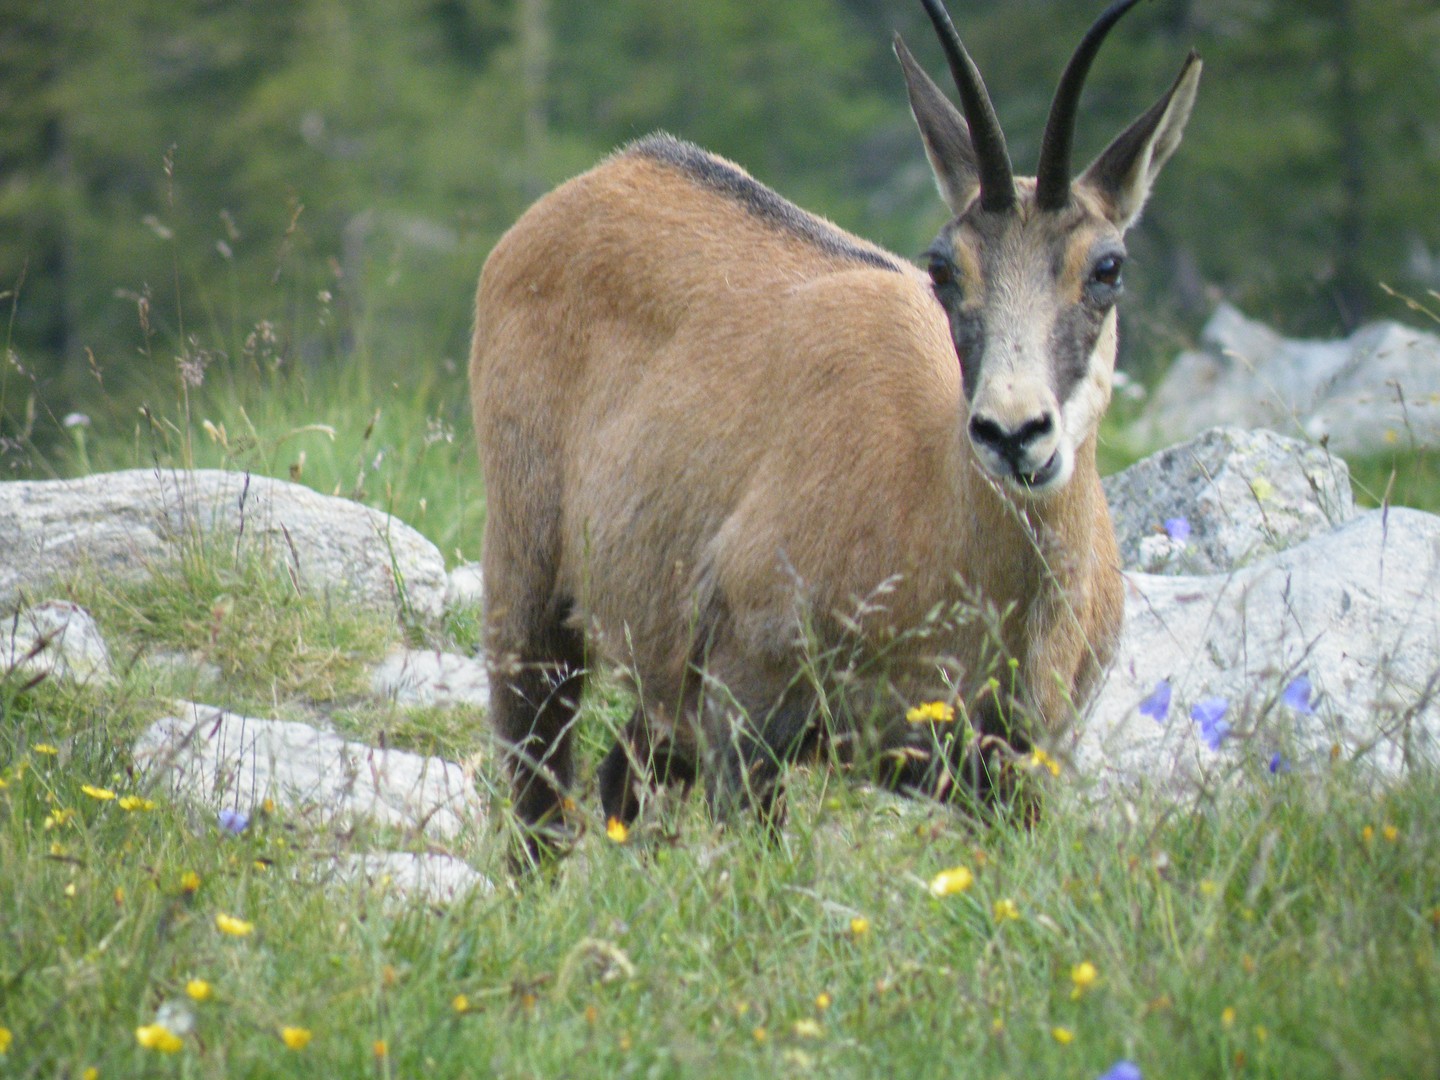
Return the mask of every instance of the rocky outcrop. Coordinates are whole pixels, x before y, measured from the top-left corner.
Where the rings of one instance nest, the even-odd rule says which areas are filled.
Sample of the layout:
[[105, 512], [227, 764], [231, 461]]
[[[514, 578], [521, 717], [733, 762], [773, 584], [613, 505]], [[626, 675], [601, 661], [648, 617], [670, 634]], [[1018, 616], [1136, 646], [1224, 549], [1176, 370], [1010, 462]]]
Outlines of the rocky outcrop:
[[301, 587], [332, 593], [366, 605], [391, 607], [427, 627], [439, 626], [447, 584], [443, 558], [428, 540], [397, 519], [354, 502], [319, 494], [299, 485], [243, 473], [212, 471], [133, 470], [72, 480], [0, 483], [0, 535], [6, 539], [6, 557], [0, 563], [0, 612], [7, 614], [44, 595], [54, 582], [83, 568], [107, 577], [135, 580], [176, 559], [190, 545], [213, 542], [240, 553], [254, 552], [287, 568]]
[[388, 654], [372, 674], [372, 689], [375, 694], [403, 706], [424, 706], [445, 707], [467, 705], [483, 709], [488, 707], [490, 690], [487, 671], [484, 664], [472, 658], [435, 650], [397, 649]]
[[351, 853], [322, 861], [314, 867], [314, 879], [328, 885], [358, 885], [401, 900], [418, 900], [432, 904], [451, 902], [473, 892], [484, 894], [493, 892], [494, 885], [463, 860], [442, 853], [378, 852], [374, 853]]
[[346, 830], [360, 823], [394, 828], [442, 840], [452, 838], [483, 819], [483, 811], [472, 781], [458, 765], [402, 751], [371, 747], [303, 723], [249, 717], [191, 702], [179, 714], [158, 719], [138, 740], [132, 752], [137, 765], [183, 800], [248, 816], [256, 813], [268, 798], [292, 820], [317, 828]]
[[1227, 571], [1330, 530], [1354, 517], [1356, 511], [1346, 463], [1311, 444], [1261, 429], [1250, 431], [1229, 427], [1210, 429], [1187, 441], [1159, 452], [1104, 481], [1124, 568], [1152, 573], [1210, 574]]
[[107, 644], [90, 614], [78, 605], [66, 601], [52, 600], [13, 613], [0, 628], [0, 676], [14, 671], [22, 680], [56, 678], [81, 683], [106, 683], [112, 680], [111, 660]]
[[1409, 765], [1440, 760], [1440, 517], [1402, 508], [1364, 513], [1341, 528], [1230, 573], [1201, 576], [1127, 575], [1126, 620], [1114, 666], [1072, 748], [1079, 773], [1106, 782], [1174, 784], [1233, 770], [1237, 765], [1257, 773], [1307, 768], [1335, 759], [1355, 763], [1381, 777], [1393, 778]]
[[1318, 341], [1287, 339], [1228, 305], [1221, 305], [1202, 332], [1200, 348], [1182, 353], [1171, 366], [1135, 426], [1134, 434], [1148, 445], [1167, 445], [1219, 424], [1259, 427], [1327, 442], [1333, 452], [1370, 453], [1405, 445], [1440, 446], [1440, 337], [1393, 322], [1368, 324], [1344, 340]]

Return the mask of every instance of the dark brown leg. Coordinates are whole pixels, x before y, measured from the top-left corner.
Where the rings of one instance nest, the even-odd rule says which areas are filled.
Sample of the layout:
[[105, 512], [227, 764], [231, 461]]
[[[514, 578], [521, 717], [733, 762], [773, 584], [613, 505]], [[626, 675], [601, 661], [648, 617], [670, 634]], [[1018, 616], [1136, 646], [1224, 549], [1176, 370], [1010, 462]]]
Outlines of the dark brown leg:
[[697, 766], [694, 755], [672, 738], [657, 740], [652, 738], [641, 707], [637, 706], [623, 733], [619, 736], [599, 768], [597, 776], [603, 811], [607, 821], [613, 817], [628, 825], [634, 821], [640, 810], [640, 790], [671, 784], [682, 784], [688, 789], [696, 780]]
[[543, 621], [517, 655], [491, 655], [492, 700], [491, 717], [502, 743], [507, 770], [512, 779], [513, 811], [526, 832], [524, 857], [532, 861], [563, 846], [568, 837], [563, 807], [573, 788], [573, 725], [584, 683], [584, 636], [564, 623], [567, 611], [556, 611]]

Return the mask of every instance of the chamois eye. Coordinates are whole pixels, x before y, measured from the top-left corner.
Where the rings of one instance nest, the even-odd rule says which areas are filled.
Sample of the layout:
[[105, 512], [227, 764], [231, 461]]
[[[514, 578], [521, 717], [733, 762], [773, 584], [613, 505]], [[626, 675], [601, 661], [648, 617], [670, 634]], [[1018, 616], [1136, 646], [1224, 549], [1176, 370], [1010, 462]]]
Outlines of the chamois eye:
[[1115, 254], [1107, 254], [1098, 259], [1094, 265], [1091, 276], [1092, 283], [1110, 288], [1118, 287], [1121, 282], [1121, 271], [1123, 264], [1123, 257]]
[[943, 288], [952, 284], [955, 279], [955, 268], [950, 261], [939, 255], [932, 255], [929, 260], [928, 267], [928, 272], [934, 286], [938, 288]]

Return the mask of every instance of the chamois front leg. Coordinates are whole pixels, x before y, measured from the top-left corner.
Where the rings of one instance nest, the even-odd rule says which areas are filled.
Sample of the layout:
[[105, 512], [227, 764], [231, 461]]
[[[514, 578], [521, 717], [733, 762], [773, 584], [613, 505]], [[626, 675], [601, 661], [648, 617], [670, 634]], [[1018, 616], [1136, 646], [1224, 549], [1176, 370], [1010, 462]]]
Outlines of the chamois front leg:
[[492, 691], [491, 712], [512, 786], [512, 810], [525, 833], [522, 860], [534, 863], [543, 855], [564, 846], [569, 834], [565, 824], [565, 802], [574, 786], [573, 727], [584, 683], [584, 637], [557, 616], [536, 629], [519, 649], [505, 649], [493, 633], [489, 650]]
[[784, 789], [779, 775], [783, 766], [797, 756], [807, 741], [813, 709], [812, 695], [796, 684], [785, 686], [780, 692], [755, 690], [737, 692], [718, 683], [710, 688], [702, 705], [702, 727], [705, 743], [707, 803], [714, 820], [722, 824], [731, 822], [737, 814], [753, 808], [766, 828], [776, 835], [783, 826], [785, 815]]
[[889, 741], [879, 758], [876, 777], [886, 787], [905, 794], [969, 806], [979, 810], [1001, 809], [1014, 803], [1016, 790], [1015, 760], [1031, 749], [1023, 707], [1017, 694], [987, 687], [978, 701], [968, 708], [968, 720], [961, 716], [944, 723], [904, 724]]
[[698, 769], [693, 741], [673, 731], [658, 737], [647, 716], [644, 705], [636, 707], [626, 726], [599, 767], [597, 777], [603, 811], [607, 820], [614, 818], [627, 825], [633, 822], [640, 812], [642, 792], [671, 784], [679, 784], [687, 791], [694, 784]]

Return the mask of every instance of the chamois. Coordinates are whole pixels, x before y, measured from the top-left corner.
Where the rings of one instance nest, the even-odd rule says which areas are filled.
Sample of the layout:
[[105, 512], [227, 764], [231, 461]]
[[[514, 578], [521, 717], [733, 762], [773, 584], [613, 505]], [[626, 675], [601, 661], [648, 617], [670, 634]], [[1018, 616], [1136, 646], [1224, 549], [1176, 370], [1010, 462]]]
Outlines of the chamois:
[[[1191, 110], [1202, 65], [1192, 51], [1172, 87], [1072, 181], [1071, 140], [1082, 84], [1106, 33], [1137, 0], [1113, 2], [1088, 31], [1064, 70], [1045, 127], [1036, 178], [1016, 178], [987, 90], [939, 0], [923, 0], [958, 88], [962, 114], [894, 38], [921, 142], [952, 217], [926, 253], [924, 270], [790, 204], [734, 164], [664, 134], [642, 138], [538, 200], [493, 248], [480, 277], [470, 370], [474, 417], [486, 489], [484, 646], [492, 680], [492, 712], [531, 855], [567, 836], [574, 776], [572, 727], [588, 666], [603, 660], [629, 673], [640, 704], [598, 773], [605, 814], [631, 820], [649, 783], [703, 780], [711, 810], [721, 819], [748, 805], [775, 819], [780, 765], [821, 729], [875, 751], [898, 787], [989, 793], [1014, 757], [1074, 718], [1094, 691], [1118, 636], [1124, 601], [1116, 543], [1095, 463], [1096, 429], [1110, 399], [1125, 231], [1136, 219]], [[805, 656], [849, 655], [844, 674], [826, 683]], [[971, 736], [943, 741], [951, 708], [969, 720]]]

